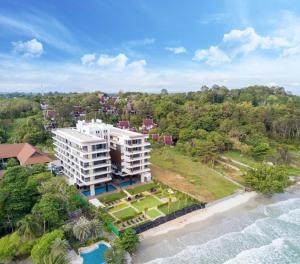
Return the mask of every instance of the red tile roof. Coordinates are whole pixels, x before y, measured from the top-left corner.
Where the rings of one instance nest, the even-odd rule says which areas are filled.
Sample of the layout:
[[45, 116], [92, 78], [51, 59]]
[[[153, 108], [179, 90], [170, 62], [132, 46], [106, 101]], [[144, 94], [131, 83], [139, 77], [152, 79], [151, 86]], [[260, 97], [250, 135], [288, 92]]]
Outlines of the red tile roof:
[[173, 141], [172, 136], [168, 135], [166, 136], [164, 136], [164, 143], [167, 145], [172, 145], [173, 143]]
[[27, 143], [22, 143], [18, 144], [1, 144], [0, 147], [0, 158], [6, 159], [9, 158], [17, 158], [19, 161], [21, 165], [30, 165], [35, 164], [46, 163], [52, 161], [47, 155], [38, 149]]
[[160, 138], [159, 134], [152, 134], [152, 139], [156, 141], [158, 141]]
[[146, 126], [153, 126], [154, 124], [153, 119], [144, 119], [143, 121], [143, 125]]
[[118, 127], [123, 129], [127, 129], [130, 128], [130, 125], [128, 120], [123, 120], [118, 122]]

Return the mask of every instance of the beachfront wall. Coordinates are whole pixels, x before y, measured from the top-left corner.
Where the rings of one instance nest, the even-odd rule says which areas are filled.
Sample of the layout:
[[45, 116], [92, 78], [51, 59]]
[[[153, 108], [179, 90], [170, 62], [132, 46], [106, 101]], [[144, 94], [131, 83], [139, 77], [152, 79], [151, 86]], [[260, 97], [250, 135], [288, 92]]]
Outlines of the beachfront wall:
[[184, 215], [199, 209], [201, 209], [205, 208], [206, 203], [201, 203], [199, 204], [195, 204], [182, 209], [174, 212], [168, 215], [161, 217], [157, 218], [157, 219], [150, 222], [145, 223], [138, 226], [134, 228], [137, 234], [141, 233], [155, 227], [177, 218]]

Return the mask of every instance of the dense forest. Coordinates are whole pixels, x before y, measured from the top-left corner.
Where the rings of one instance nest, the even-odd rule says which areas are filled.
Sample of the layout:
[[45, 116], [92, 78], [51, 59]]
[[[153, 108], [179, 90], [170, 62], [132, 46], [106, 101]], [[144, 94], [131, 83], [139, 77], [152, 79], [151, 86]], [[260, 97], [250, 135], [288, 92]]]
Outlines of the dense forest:
[[[48, 132], [43, 129], [45, 122], [39, 103], [43, 101], [47, 102], [49, 109], [53, 109], [58, 113], [56, 122], [58, 127], [65, 127], [74, 125], [77, 119], [71, 114], [75, 106], [80, 106], [85, 112], [84, 119], [100, 118], [109, 123], [116, 124], [118, 120], [129, 120], [132, 127], [139, 128], [144, 118], [152, 117], [159, 127], [149, 132], [164, 135], [172, 135], [177, 148], [193, 156], [201, 156], [203, 161], [211, 160], [217, 154], [230, 149], [237, 149], [258, 159], [268, 158], [272, 161], [281, 161], [289, 157], [278, 157], [278, 152], [284, 155], [286, 146], [292, 147], [299, 143], [300, 135], [300, 97], [289, 94], [281, 87], [254, 86], [241, 89], [230, 90], [225, 87], [215, 85], [211, 88], [204, 86], [197, 92], [169, 94], [165, 90], [160, 94], [134, 93], [118, 93], [118, 100], [109, 100], [105, 103], [115, 110], [109, 114], [103, 112], [99, 103], [99, 97], [104, 95], [98, 92], [90, 93], [53, 94], [25, 96], [14, 98], [0, 98], [0, 142], [26, 142], [51, 146], [51, 138]], [[129, 113], [125, 109], [129, 102], [132, 106], [135, 114]]]

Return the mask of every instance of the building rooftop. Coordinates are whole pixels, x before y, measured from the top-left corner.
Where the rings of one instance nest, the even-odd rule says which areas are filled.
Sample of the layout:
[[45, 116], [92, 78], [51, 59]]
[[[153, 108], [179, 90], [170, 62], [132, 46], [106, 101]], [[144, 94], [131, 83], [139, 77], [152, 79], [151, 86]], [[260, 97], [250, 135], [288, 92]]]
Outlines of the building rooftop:
[[21, 165], [30, 165], [34, 164], [47, 163], [53, 160], [47, 156], [47, 155], [38, 149], [27, 143], [21, 143], [19, 144], [1, 144], [0, 147], [0, 159], [17, 158], [19, 161]]
[[54, 134], [60, 134], [74, 141], [81, 143], [87, 143], [100, 142], [105, 141], [105, 140], [99, 137], [94, 136], [81, 133], [76, 130], [72, 128], [60, 128], [53, 131]]
[[115, 133], [119, 135], [124, 135], [130, 137], [139, 137], [144, 136], [143, 134], [127, 130], [126, 130], [119, 128], [115, 127], [111, 127], [110, 129], [112, 133]]

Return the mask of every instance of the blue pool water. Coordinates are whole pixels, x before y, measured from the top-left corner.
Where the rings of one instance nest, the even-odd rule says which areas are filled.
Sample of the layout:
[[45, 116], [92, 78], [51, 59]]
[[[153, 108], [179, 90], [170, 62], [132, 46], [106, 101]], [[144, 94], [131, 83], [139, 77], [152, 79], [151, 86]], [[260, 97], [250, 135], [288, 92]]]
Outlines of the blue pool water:
[[[129, 180], [122, 182], [117, 185], [120, 187], [125, 187], [131, 185], [130, 182], [130, 180]], [[135, 184], [136, 182], [137, 181], [132, 181], [132, 184]]]
[[[103, 193], [106, 192], [106, 187], [104, 186], [102, 186], [95, 189], [95, 194], [98, 195]], [[116, 190], [116, 188], [112, 185], [108, 185], [108, 192]], [[91, 195], [89, 189], [88, 191], [84, 191], [83, 193], [85, 196], [89, 196]]]
[[80, 255], [83, 259], [83, 264], [103, 264], [105, 263], [104, 256], [104, 252], [107, 250], [108, 246], [104, 244], [99, 244], [97, 249], [94, 250], [90, 252], [86, 253], [81, 253]]

